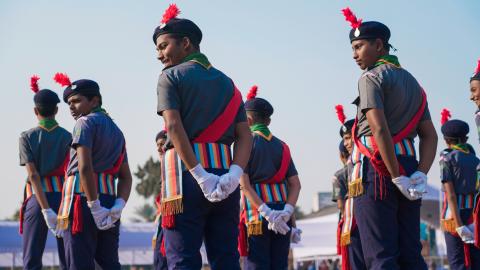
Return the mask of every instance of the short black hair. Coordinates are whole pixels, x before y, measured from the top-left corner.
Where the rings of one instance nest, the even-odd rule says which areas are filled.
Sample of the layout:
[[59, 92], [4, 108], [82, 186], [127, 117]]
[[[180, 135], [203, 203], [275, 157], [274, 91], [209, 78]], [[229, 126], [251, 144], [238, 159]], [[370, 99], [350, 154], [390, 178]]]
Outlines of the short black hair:
[[445, 140], [447, 144], [453, 144], [451, 145], [459, 144], [463, 144], [467, 142], [468, 138], [468, 137], [464, 136], [466, 137], [455, 138], [449, 137], [445, 137], [444, 135], [444, 140]]
[[270, 121], [270, 117], [261, 112], [255, 111], [247, 111], [247, 115], [248, 114], [251, 116], [254, 123], [259, 123], [266, 124]]
[[79, 93], [79, 95], [81, 95], [85, 97], [90, 101], [95, 97], [99, 97], [99, 106], [103, 105], [102, 104], [102, 97], [99, 93], [99, 95], [93, 94], [85, 94]]
[[36, 105], [38, 112], [42, 117], [50, 117], [54, 115], [55, 115], [55, 111], [57, 107], [57, 105], [45, 105], [39, 106], [41, 105]]
[[387, 52], [390, 52], [390, 48], [392, 48], [392, 45], [387, 42], [384, 40], [380, 38], [373, 38], [371, 39], [367, 39], [367, 41], [371, 44], [372, 44], [378, 39], [380, 39], [382, 41], [384, 48]]

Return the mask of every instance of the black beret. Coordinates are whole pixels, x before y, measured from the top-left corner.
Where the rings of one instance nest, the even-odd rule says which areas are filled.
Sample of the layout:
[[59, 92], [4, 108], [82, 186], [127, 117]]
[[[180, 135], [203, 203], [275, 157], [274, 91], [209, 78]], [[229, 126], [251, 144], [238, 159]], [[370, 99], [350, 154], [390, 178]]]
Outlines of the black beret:
[[262, 98], [254, 98], [250, 99], [247, 99], [244, 106], [246, 111], [254, 111], [259, 112], [263, 114], [267, 117], [269, 117], [273, 114], [274, 110], [271, 104], [266, 100]]
[[343, 137], [344, 134], [347, 133], [351, 132], [354, 122], [354, 121], [355, 120], [351, 119], [347, 121], [341, 126], [340, 130], [339, 134], [340, 132], [340, 137]]
[[453, 138], [462, 138], [466, 137], [469, 132], [469, 125], [465, 122], [461, 120], [453, 119], [455, 120], [450, 120], [446, 122], [442, 125], [441, 130], [442, 134], [446, 137]]
[[374, 21], [370, 21], [368, 22], [362, 22], [358, 28], [351, 28], [349, 36], [351, 42], [356, 40], [369, 39], [374, 39], [378, 38], [382, 39], [386, 43], [388, 43], [391, 34], [388, 27], [382, 23]]
[[67, 103], [69, 97], [73, 95], [80, 94], [84, 96], [97, 96], [101, 97], [100, 93], [99, 86], [95, 81], [86, 79], [83, 79], [75, 81], [73, 83], [66, 88], [65, 89], [63, 95], [63, 100]]
[[339, 146], [339, 151], [343, 154], [348, 154], [348, 150], [346, 148], [344, 144], [344, 140], [341, 140]]
[[159, 36], [165, 34], [176, 34], [189, 37], [193, 44], [200, 44], [202, 37], [202, 33], [199, 27], [193, 22], [187, 19], [176, 18], [172, 18], [165, 24], [156, 27], [154, 31], [153, 37], [153, 41], [156, 45], [156, 41]]
[[158, 141], [160, 139], [166, 139], [167, 137], [167, 131], [165, 130], [163, 130], [158, 133], [157, 134], [155, 140], [156, 141]]
[[39, 91], [34, 95], [34, 102], [37, 106], [41, 107], [48, 106], [53, 106], [59, 103], [60, 102], [59, 98], [57, 94], [51, 90], [47, 89], [43, 89]]

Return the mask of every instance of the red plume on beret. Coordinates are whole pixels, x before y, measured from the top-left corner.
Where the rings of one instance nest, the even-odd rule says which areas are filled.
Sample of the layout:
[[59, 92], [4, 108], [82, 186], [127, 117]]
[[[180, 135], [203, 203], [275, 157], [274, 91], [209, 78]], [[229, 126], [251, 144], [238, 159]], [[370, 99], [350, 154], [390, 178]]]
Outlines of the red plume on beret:
[[31, 90], [35, 93], [37, 93], [39, 90], [38, 80], [40, 79], [37, 75], [33, 75], [30, 80], [30, 86]]
[[343, 14], [345, 17], [346, 21], [350, 22], [351, 27], [355, 29], [359, 27], [360, 27], [361, 23], [362, 23], [362, 19], [357, 19], [357, 18], [354, 13], [353, 13], [349, 7], [344, 8], [346, 9], [342, 9]]
[[444, 108], [443, 110], [442, 108], [441, 115], [441, 125], [445, 124], [450, 119], [451, 115], [450, 111], [448, 109]]
[[344, 113], [344, 110], [343, 105], [339, 105], [341, 104], [337, 105], [336, 104], [335, 108], [338, 119], [341, 123], [343, 125], [345, 123], [346, 117]]
[[171, 19], [175, 18], [180, 14], [180, 10], [178, 8], [176, 4], [170, 4], [169, 6], [164, 13], [161, 22], [161, 24], [165, 24], [169, 22]]
[[252, 86], [247, 95], [247, 100], [250, 100], [256, 98], [257, 93], [258, 89], [259, 88], [255, 85], [253, 86]]
[[480, 73], [480, 58], [477, 63], [477, 66], [475, 70], [475, 74], [476, 74]]
[[67, 86], [67, 87], [71, 85], [70, 79], [69, 78], [67, 74], [63, 73], [56, 73], [54, 77], [55, 82], [57, 82], [59, 84], [63, 87]]

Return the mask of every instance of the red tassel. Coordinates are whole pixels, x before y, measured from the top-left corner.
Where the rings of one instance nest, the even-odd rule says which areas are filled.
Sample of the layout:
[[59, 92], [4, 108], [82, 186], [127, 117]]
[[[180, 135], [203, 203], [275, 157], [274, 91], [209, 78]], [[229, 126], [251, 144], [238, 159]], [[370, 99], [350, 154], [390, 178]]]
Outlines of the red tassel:
[[30, 80], [30, 84], [31, 90], [35, 93], [37, 93], [39, 90], [38, 80], [40, 79], [37, 75], [33, 75]]
[[24, 214], [28, 200], [30, 199], [28, 198], [24, 200], [20, 209], [19, 218], [19, 232], [22, 236], [23, 232], [23, 228]]
[[449, 110], [445, 108], [443, 110], [442, 108], [441, 115], [441, 125], [443, 125], [451, 118], [451, 114]]
[[83, 217], [81, 201], [81, 196], [79, 195], [75, 195], [74, 210], [73, 220], [72, 227], [72, 234], [74, 235], [83, 231]]
[[337, 255], [341, 255], [342, 254], [341, 237], [342, 230], [344, 221], [344, 217], [342, 217], [342, 219], [338, 222], [337, 229]]
[[475, 70], [475, 74], [476, 74], [480, 73], [480, 58], [477, 63], [477, 66]]
[[171, 229], [175, 227], [175, 216], [173, 215], [162, 215], [162, 228], [169, 229]]
[[465, 267], [468, 268], [471, 266], [470, 249], [469, 244], [464, 243], [463, 248], [464, 246], [464, 253]]
[[476, 248], [480, 248], [480, 206], [480, 200], [477, 200], [474, 210], [473, 216], [474, 230], [474, 245]]
[[54, 77], [54, 81], [61, 85], [63, 87], [72, 85], [71, 84], [71, 82], [67, 74], [63, 73], [56, 73]]
[[165, 257], [166, 257], [165, 241], [165, 237], [162, 237], [162, 239], [160, 247], [160, 252], [164, 258]]
[[180, 13], [180, 11], [176, 5], [177, 4], [170, 4], [169, 6], [164, 13], [161, 22], [161, 24], [165, 24], [169, 22], [172, 19], [177, 17]]
[[338, 105], [335, 106], [335, 108], [338, 120], [340, 121], [342, 125], [345, 123], [346, 117], [344, 111], [343, 105], [338, 104]]
[[355, 29], [359, 27], [361, 25], [362, 21], [362, 19], [357, 19], [357, 18], [354, 13], [353, 13], [349, 7], [344, 8], [346, 9], [342, 9], [342, 12], [345, 17], [346, 21], [350, 22], [351, 27]]
[[248, 248], [246, 227], [245, 222], [246, 224], [246, 219], [245, 212], [242, 212], [240, 217], [240, 221], [238, 225], [239, 230], [238, 243], [238, 249], [240, 256], [244, 257], [248, 256]]
[[341, 247], [341, 254], [342, 266], [342, 270], [351, 270], [351, 267], [349, 259], [348, 245], [344, 245], [346, 246]]
[[247, 100], [250, 100], [256, 98], [258, 89], [258, 86], [254, 85], [253, 85], [249, 91], [247, 95]]

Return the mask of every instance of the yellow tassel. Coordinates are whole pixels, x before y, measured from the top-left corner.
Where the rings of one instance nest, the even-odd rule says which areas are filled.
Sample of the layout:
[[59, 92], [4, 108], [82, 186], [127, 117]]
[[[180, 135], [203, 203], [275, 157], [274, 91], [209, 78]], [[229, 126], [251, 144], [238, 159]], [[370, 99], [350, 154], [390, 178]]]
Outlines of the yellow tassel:
[[441, 219], [441, 226], [442, 230], [443, 230], [450, 233], [455, 234], [456, 232], [456, 225], [454, 220], [453, 218], [451, 219]]
[[57, 219], [57, 228], [64, 230], [68, 229], [69, 223], [69, 219], [68, 215], [66, 216], [58, 216]]
[[183, 212], [183, 205], [182, 200], [183, 196], [181, 195], [177, 195], [166, 199], [162, 199], [160, 210], [161, 214], [166, 216], [175, 215]]
[[341, 246], [346, 246], [350, 244], [351, 243], [350, 236], [350, 232], [346, 232], [341, 234], [340, 243]]
[[363, 194], [363, 189], [362, 178], [358, 178], [348, 183], [348, 195], [350, 198], [355, 197], [356, 197]]
[[156, 244], [156, 239], [157, 241], [156, 237], [153, 237], [152, 240], [152, 249], [155, 250]]
[[253, 235], [261, 235], [263, 234], [262, 227], [262, 221], [260, 220], [256, 220], [258, 221], [252, 221], [247, 223], [247, 234], [248, 236]]

